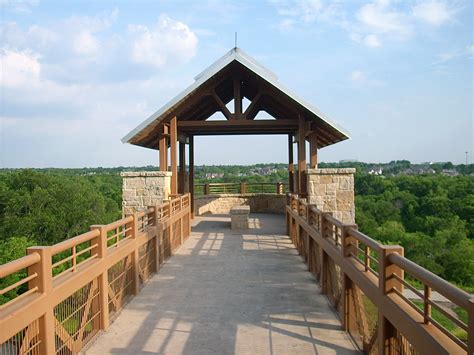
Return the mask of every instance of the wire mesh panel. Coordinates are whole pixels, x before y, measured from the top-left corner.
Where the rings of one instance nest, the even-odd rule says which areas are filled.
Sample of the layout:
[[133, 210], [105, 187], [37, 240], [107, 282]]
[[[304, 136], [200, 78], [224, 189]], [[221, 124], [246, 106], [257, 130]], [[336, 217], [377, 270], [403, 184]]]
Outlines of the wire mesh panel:
[[189, 236], [189, 229], [190, 220], [188, 216], [186, 216], [182, 219], [183, 227], [183, 239], [186, 240]]
[[39, 319], [37, 319], [24, 328], [19, 332], [8, 339], [4, 343], [0, 344], [0, 354], [3, 355], [40, 355], [40, 340]]
[[92, 338], [100, 330], [100, 309], [98, 281], [95, 279], [90, 282], [63, 301], [54, 307], [56, 346], [56, 354], [77, 354]]
[[173, 252], [180, 246], [181, 242], [181, 229], [180, 231], [181, 225], [181, 221], [179, 218], [177, 221], [173, 223], [171, 239], [171, 249]]
[[108, 285], [109, 315], [110, 319], [114, 319], [117, 315], [117, 311], [121, 310], [123, 306], [129, 299], [132, 295], [133, 279], [133, 267], [131, 254], [121, 260], [110, 268], [108, 270]]
[[164, 229], [161, 236], [160, 251], [160, 261], [162, 262], [169, 258], [171, 255], [171, 248], [170, 237], [169, 228], [165, 228], [167, 229]]
[[390, 339], [390, 348], [392, 352], [392, 353], [400, 355], [420, 355], [420, 352], [417, 351], [413, 345], [409, 342], [405, 336], [398, 331], [396, 331], [396, 335]]
[[377, 355], [378, 317], [378, 309], [374, 303], [362, 292], [363, 291], [352, 282], [348, 291], [346, 307], [348, 308], [348, 312], [346, 311], [349, 317], [348, 324], [349, 322], [348, 330], [352, 337], [358, 344], [359, 348], [363, 349], [365, 354], [370, 354]]
[[310, 237], [309, 240], [308, 263], [308, 267], [310, 272], [314, 275], [317, 280], [320, 280], [321, 271], [322, 255], [322, 251], [319, 245]]
[[342, 295], [342, 275], [340, 267], [337, 265], [335, 263], [331, 258], [327, 257], [326, 266], [326, 278], [327, 295], [331, 303], [337, 310], [341, 318], [343, 317], [342, 310], [342, 301], [341, 303]]
[[139, 277], [140, 285], [143, 285], [149, 279], [151, 274], [156, 271], [154, 266], [155, 264], [154, 239], [142, 245], [139, 249], [139, 258], [138, 262], [139, 272]]

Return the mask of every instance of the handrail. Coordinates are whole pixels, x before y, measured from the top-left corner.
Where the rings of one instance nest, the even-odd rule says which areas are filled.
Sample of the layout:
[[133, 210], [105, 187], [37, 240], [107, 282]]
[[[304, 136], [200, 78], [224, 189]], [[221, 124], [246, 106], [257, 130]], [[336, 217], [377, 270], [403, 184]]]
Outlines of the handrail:
[[[51, 246], [27, 248], [28, 255], [0, 266], [0, 275], [2, 279], [11, 276], [0, 288], [3, 303], [0, 308], [0, 349], [22, 348], [26, 354], [31, 347], [37, 348], [36, 352], [43, 354], [67, 353], [78, 353], [100, 329], [106, 329], [110, 323], [111, 314], [122, 308], [126, 297], [136, 295], [140, 290], [140, 285], [147, 280], [152, 273], [158, 271], [161, 265], [183, 242], [190, 235], [190, 195], [186, 194], [177, 196], [161, 204], [152, 206], [105, 225], [95, 225], [87, 232]], [[36, 330], [29, 329], [33, 324]]]
[[51, 248], [51, 252], [53, 255], [62, 252], [75, 246], [91, 240], [99, 236], [100, 232], [97, 230], [92, 230], [78, 236], [71, 238], [57, 244], [54, 244]]
[[[377, 307], [379, 315], [376, 321], [387, 320], [387, 325], [377, 325], [394, 329], [379, 334], [390, 337], [398, 336], [397, 340], [378, 339], [379, 352], [385, 351], [385, 344], [392, 346], [403, 346], [405, 352], [411, 353], [415, 350], [419, 353], [459, 353], [465, 351], [474, 354], [474, 297], [405, 257], [401, 246], [384, 245], [357, 230], [357, 225], [345, 224], [327, 212], [324, 212], [295, 194], [287, 194], [287, 211], [288, 232], [298, 251], [308, 264], [309, 269], [320, 279], [322, 292], [332, 296], [328, 298], [338, 307], [342, 307], [341, 313], [344, 329], [351, 333], [355, 328], [359, 328], [359, 334], [363, 337], [364, 351], [369, 353], [376, 342], [368, 340], [373, 338], [362, 325], [367, 323], [361, 296], [354, 296], [357, 289], [363, 290], [364, 295]], [[467, 312], [468, 316], [467, 324], [455, 317], [431, 298], [432, 289]], [[436, 310], [461, 331], [456, 333], [449, 330], [432, 316], [432, 308]], [[329, 276], [329, 260], [339, 267], [340, 273], [332, 276], [343, 278], [336, 281]], [[404, 291], [404, 287], [412, 290], [422, 303], [422, 307], [407, 297]], [[404, 278], [405, 273], [423, 284], [424, 289], [418, 290]], [[355, 325], [353, 317], [362, 317]], [[467, 331], [467, 340], [462, 334], [462, 330]], [[321, 250], [321, 255], [314, 246], [315, 243]], [[340, 292], [340, 297], [332, 293]], [[342, 284], [342, 290], [337, 287]]]
[[[288, 182], [255, 182], [251, 183], [245, 182], [216, 183], [210, 183], [198, 184], [194, 184], [194, 189], [195, 195], [204, 195], [227, 194], [235, 194], [258, 193], [273, 193], [281, 195], [287, 190]], [[270, 186], [273, 189], [269, 189]]]
[[472, 299], [472, 295], [455, 286], [428, 270], [408, 259], [398, 254], [394, 253], [388, 256], [388, 260], [392, 263], [402, 268], [411, 275], [415, 277], [426, 285], [436, 290], [454, 303], [466, 308], [471, 307], [470, 300]]
[[41, 258], [38, 253], [34, 253], [27, 255], [9, 262], [0, 266], [0, 278], [4, 278], [9, 275], [13, 273], [17, 272], [39, 262]]

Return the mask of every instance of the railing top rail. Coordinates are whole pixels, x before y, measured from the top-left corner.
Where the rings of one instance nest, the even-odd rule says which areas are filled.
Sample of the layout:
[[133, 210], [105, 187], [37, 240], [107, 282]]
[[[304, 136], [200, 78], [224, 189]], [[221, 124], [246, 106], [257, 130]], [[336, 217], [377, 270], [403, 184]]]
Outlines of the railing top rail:
[[41, 257], [38, 253], [34, 253], [27, 255], [9, 262], [0, 266], [0, 278], [3, 278], [11, 274], [28, 267], [33, 265], [40, 261]]
[[378, 250], [382, 248], [383, 245], [380, 243], [361, 232], [353, 228], [349, 228], [348, 230], [348, 234], [353, 237], [355, 238], [362, 243], [367, 246], [374, 250]]
[[459, 288], [412, 261], [396, 253], [388, 255], [388, 260], [392, 263], [402, 268], [402, 269], [418, 279], [426, 285], [432, 288], [456, 304], [465, 308], [473, 307], [470, 301], [472, 299], [472, 295]]
[[105, 226], [107, 231], [108, 231], [112, 230], [121, 226], [132, 222], [133, 220], [133, 216], [130, 215], [121, 219], [106, 225]]
[[74, 246], [88, 241], [99, 236], [101, 231], [97, 230], [92, 230], [90, 231], [82, 234], [59, 243], [51, 246], [51, 253], [54, 255], [71, 248]]

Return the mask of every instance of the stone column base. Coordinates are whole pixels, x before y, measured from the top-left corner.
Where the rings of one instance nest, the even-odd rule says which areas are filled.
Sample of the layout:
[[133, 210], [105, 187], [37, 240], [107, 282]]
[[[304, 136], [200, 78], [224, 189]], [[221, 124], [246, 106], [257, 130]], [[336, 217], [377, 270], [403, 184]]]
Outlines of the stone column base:
[[328, 169], [311, 169], [307, 170], [307, 184], [308, 202], [315, 205], [324, 212], [332, 212], [334, 217], [345, 223], [355, 223], [354, 181], [354, 174], [357, 170], [353, 168], [330, 168]]
[[143, 172], [126, 172], [120, 173], [123, 179], [122, 198], [122, 210], [124, 215], [135, 212], [144, 210], [149, 206], [161, 203], [169, 197], [172, 173], [165, 171], [147, 171]]

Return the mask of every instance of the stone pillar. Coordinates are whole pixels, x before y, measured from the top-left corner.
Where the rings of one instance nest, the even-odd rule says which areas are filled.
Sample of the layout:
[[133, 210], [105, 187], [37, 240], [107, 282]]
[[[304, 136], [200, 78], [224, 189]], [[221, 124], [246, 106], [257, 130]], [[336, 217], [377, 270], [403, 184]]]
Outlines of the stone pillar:
[[309, 203], [314, 204], [324, 212], [332, 212], [334, 217], [345, 223], [355, 224], [354, 180], [354, 174], [356, 170], [353, 168], [331, 168], [327, 169], [311, 169], [307, 170], [307, 185], [308, 199]]
[[123, 179], [122, 198], [122, 210], [124, 215], [139, 211], [143, 211], [149, 206], [159, 204], [164, 200], [168, 199], [170, 193], [171, 179], [172, 173], [167, 171], [147, 171], [145, 172], [126, 172], [120, 173]]

